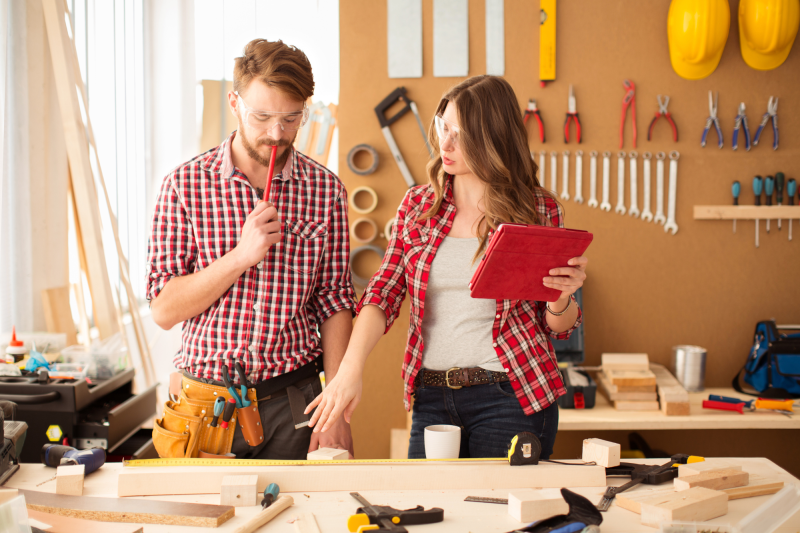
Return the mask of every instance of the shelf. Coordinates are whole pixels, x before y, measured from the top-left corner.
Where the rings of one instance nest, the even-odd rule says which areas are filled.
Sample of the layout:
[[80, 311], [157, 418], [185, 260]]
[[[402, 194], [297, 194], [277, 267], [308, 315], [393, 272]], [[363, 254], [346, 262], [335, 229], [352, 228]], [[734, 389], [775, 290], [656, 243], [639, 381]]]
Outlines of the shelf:
[[752, 220], [759, 219], [764, 220], [769, 219], [773, 220], [780, 219], [800, 219], [800, 206], [788, 205], [776, 206], [778, 205], [768, 206], [742, 205], [737, 206], [731, 205], [708, 206], [696, 205], [694, 208], [694, 219], [699, 220]]

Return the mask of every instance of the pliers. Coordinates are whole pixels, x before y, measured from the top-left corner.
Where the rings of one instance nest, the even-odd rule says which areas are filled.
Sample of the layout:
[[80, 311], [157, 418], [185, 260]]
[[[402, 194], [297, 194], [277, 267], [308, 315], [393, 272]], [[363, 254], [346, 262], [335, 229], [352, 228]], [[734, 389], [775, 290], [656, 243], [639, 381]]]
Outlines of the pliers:
[[750, 136], [745, 109], [745, 105], [743, 101], [739, 107], [737, 117], [736, 115], [733, 136], [733, 151], [737, 150], [738, 146], [738, 136], [740, 128], [743, 128], [745, 137], [745, 147], [748, 152], [751, 148], [751, 143]]
[[543, 122], [535, 100], [530, 98], [529, 100], [527, 108], [524, 113], [523, 123], [526, 124], [531, 115], [535, 116], [538, 124], [540, 142], [545, 144], [545, 138]]
[[622, 105], [620, 125], [620, 150], [623, 146], [623, 136], [625, 119], [628, 107], [631, 107], [633, 136], [633, 148], [636, 148], [637, 142], [636, 110], [635, 89], [635, 83], [625, 78], [623, 82], [623, 86], [626, 90]]
[[576, 139], [578, 143], [581, 143], [581, 125], [578, 114], [576, 110], [576, 101], [573, 90], [573, 86], [569, 85], [568, 109], [564, 126], [564, 136], [565, 144], [569, 142], [569, 129], [570, 119], [574, 119], [576, 127]]
[[667, 108], [670, 98], [669, 96], [664, 96], [664, 100], [662, 103], [662, 96], [657, 94], [658, 105], [659, 103], [659, 109], [649, 126], [647, 140], [651, 140], [652, 131], [659, 117], [664, 116], [669, 123], [671, 127], [673, 135], [673, 141], [677, 143], [678, 135], [677, 128]]
[[709, 91], [709, 116], [707, 119], [701, 140], [701, 147], [705, 147], [708, 133], [713, 123], [718, 136], [718, 148], [722, 150], [723, 144], [723, 139], [717, 115], [718, 105], [718, 99], [719, 93], [716, 94], [716, 99], [712, 95], [712, 91]]
[[774, 136], [773, 143], [773, 150], [777, 150], [779, 139], [777, 121], [777, 116], [778, 98], [774, 97], [770, 97], [768, 104], [768, 111], [763, 116], [760, 124], [753, 139], [753, 146], [757, 146], [759, 142], [762, 131], [767, 122], [771, 118], [772, 120], [772, 127]]
[[240, 380], [240, 392], [237, 392], [232, 382], [230, 381], [228, 368], [226, 365], [222, 370], [223, 383], [236, 403], [236, 407], [239, 408], [248, 407], [251, 403], [247, 397], [248, 384], [244, 370], [240, 362], [235, 362], [235, 368]]

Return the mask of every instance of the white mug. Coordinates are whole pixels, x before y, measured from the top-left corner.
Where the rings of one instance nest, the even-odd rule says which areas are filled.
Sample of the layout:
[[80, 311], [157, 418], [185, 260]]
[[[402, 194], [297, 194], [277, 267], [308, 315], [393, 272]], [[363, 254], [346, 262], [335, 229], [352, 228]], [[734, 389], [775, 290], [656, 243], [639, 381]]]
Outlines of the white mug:
[[450, 459], [459, 457], [461, 436], [461, 428], [457, 426], [447, 425], [433, 425], [425, 428], [424, 433], [424, 441], [426, 458], [431, 459]]

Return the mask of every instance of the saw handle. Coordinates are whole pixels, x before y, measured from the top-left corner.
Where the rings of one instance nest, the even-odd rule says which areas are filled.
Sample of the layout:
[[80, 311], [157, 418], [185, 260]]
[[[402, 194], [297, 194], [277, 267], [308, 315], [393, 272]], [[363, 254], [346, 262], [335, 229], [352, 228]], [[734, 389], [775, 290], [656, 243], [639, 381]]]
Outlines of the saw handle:
[[[398, 120], [406, 113], [411, 110], [411, 102], [407, 96], [405, 87], [398, 87], [375, 107], [375, 111], [381, 127], [388, 127]], [[389, 118], [386, 117], [386, 111], [399, 100], [403, 101], [406, 104], [395, 114]]]

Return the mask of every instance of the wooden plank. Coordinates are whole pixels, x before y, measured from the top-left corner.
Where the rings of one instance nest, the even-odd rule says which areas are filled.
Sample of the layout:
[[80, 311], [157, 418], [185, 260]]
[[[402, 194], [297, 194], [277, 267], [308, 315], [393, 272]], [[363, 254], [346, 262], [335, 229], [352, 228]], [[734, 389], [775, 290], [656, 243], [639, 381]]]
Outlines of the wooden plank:
[[655, 391], [656, 383], [655, 375], [649, 370], [639, 371], [615, 371], [606, 372], [606, 374], [612, 384], [623, 387], [636, 386], [647, 386], [652, 388], [650, 390]]
[[663, 521], [705, 521], [727, 514], [728, 508], [728, 499], [726, 493], [702, 487], [696, 487], [685, 491], [677, 492], [641, 503], [641, 524], [657, 528]]
[[703, 487], [716, 490], [744, 486], [749, 483], [749, 473], [735, 469], [726, 469], [724, 470], [709, 471], [683, 478], [678, 478], [674, 479], [674, 486], [677, 491], [684, 491], [696, 487]]
[[293, 525], [296, 533], [321, 533], [314, 513], [303, 513], [296, 518]]
[[56, 494], [76, 496], [81, 496], [83, 493], [83, 489], [85, 470], [85, 464], [77, 465], [65, 465], [57, 467], [56, 480]]
[[618, 390], [618, 388], [613, 386], [602, 371], [597, 374], [597, 379], [598, 387], [602, 394], [611, 401], [656, 401], [658, 397], [657, 393], [653, 391], [643, 392], [612, 392], [612, 390]]
[[77, 331], [72, 316], [70, 304], [70, 285], [66, 286], [42, 290], [41, 294], [44, 314], [48, 332], [55, 333], [65, 333], [67, 337], [67, 346], [72, 346], [77, 344]]
[[643, 353], [632, 354], [610, 353], [605, 353], [601, 355], [601, 365], [604, 372], [619, 371], [645, 371], [649, 370], [649, 359], [647, 354]]
[[236, 507], [245, 506], [252, 506], [256, 505], [258, 475], [236, 475], [234, 476], [227, 476], [223, 478], [220, 494], [220, 505], [228, 505]]
[[203, 527], [217, 527], [234, 516], [235, 507], [191, 503], [171, 502], [151, 500], [69, 496], [20, 489], [20, 494], [24, 495], [28, 509], [41, 512], [82, 519], [109, 522], [194, 526]]
[[694, 205], [694, 220], [731, 220], [736, 219], [743, 220], [766, 219], [800, 219], [800, 207], [787, 205], [779, 206], [775, 205], [771, 206], [739, 205], [740, 206], [726, 205], [711, 206], [705, 205]]
[[666, 416], [690, 416], [690, 406], [688, 393], [685, 389], [669, 371], [662, 365], [651, 363], [650, 370], [656, 375], [657, 387], [661, 409]]
[[410, 438], [410, 429], [402, 429], [392, 428], [390, 431], [390, 459], [406, 459], [407, 457]]
[[647, 411], [651, 410], [655, 411], [659, 410], [659, 401], [615, 401], [614, 404], [615, 409], [622, 411]]
[[93, 316], [102, 340], [120, 331], [117, 311], [109, 278], [103, 243], [98, 199], [89, 157], [89, 148], [76, 88], [75, 69], [72, 64], [76, 57], [74, 45], [67, 33], [64, 4], [62, 0], [42, 0], [45, 21], [54, 76], [72, 181], [72, 187], [81, 229], [89, 283], [93, 302]]
[[262, 492], [270, 482], [278, 483], [282, 492], [306, 492], [394, 490], [503, 489], [511, 489], [535, 487], [550, 488], [575, 487], [606, 487], [605, 467], [599, 466], [584, 466], [577, 468], [568, 465], [544, 464], [511, 467], [506, 461], [462, 462], [393, 463], [383, 464], [333, 464], [329, 465], [224, 467], [220, 466], [166, 467], [126, 467], [118, 475], [118, 496], [140, 496], [186, 494], [219, 494], [223, 477], [228, 475], [255, 474], [259, 476], [258, 491]]
[[559, 489], [543, 489], [539, 490], [529, 489], [508, 492], [508, 514], [518, 521], [528, 523], [546, 519], [558, 515], [569, 513], [569, 506], [562, 496]]
[[29, 518], [48, 524], [52, 528], [47, 530], [47, 533], [143, 533], [143, 527], [139, 525], [96, 521], [79, 519], [42, 512], [29, 509], [28, 514]]
[[311, 461], [314, 460], [348, 460], [349, 456], [348, 450], [337, 449], [333, 448], [319, 448], [318, 450], [307, 453], [307, 460]]
[[684, 464], [679, 465], [678, 470], [678, 478], [684, 478], [705, 472], [729, 469], [742, 470], [741, 465], [732, 460], [718, 459], [712, 459], [696, 463]]
[[620, 464], [621, 447], [619, 444], [595, 438], [583, 440], [582, 455], [582, 460], [586, 462], [593, 462], [604, 467], [614, 467]]
[[652, 393], [655, 389], [651, 385], [639, 386], [618, 386], [611, 383], [607, 375], [606, 375], [601, 371], [596, 373], [598, 383], [601, 375], [607, 384], [609, 392], [616, 393], [628, 393], [639, 392]]
[[776, 480], [765, 480], [756, 482], [752, 479], [756, 476], [751, 476], [750, 484], [746, 486], [723, 489], [722, 492], [728, 493], [728, 499], [732, 500], [774, 494], [781, 490], [784, 486], [784, 482]]

